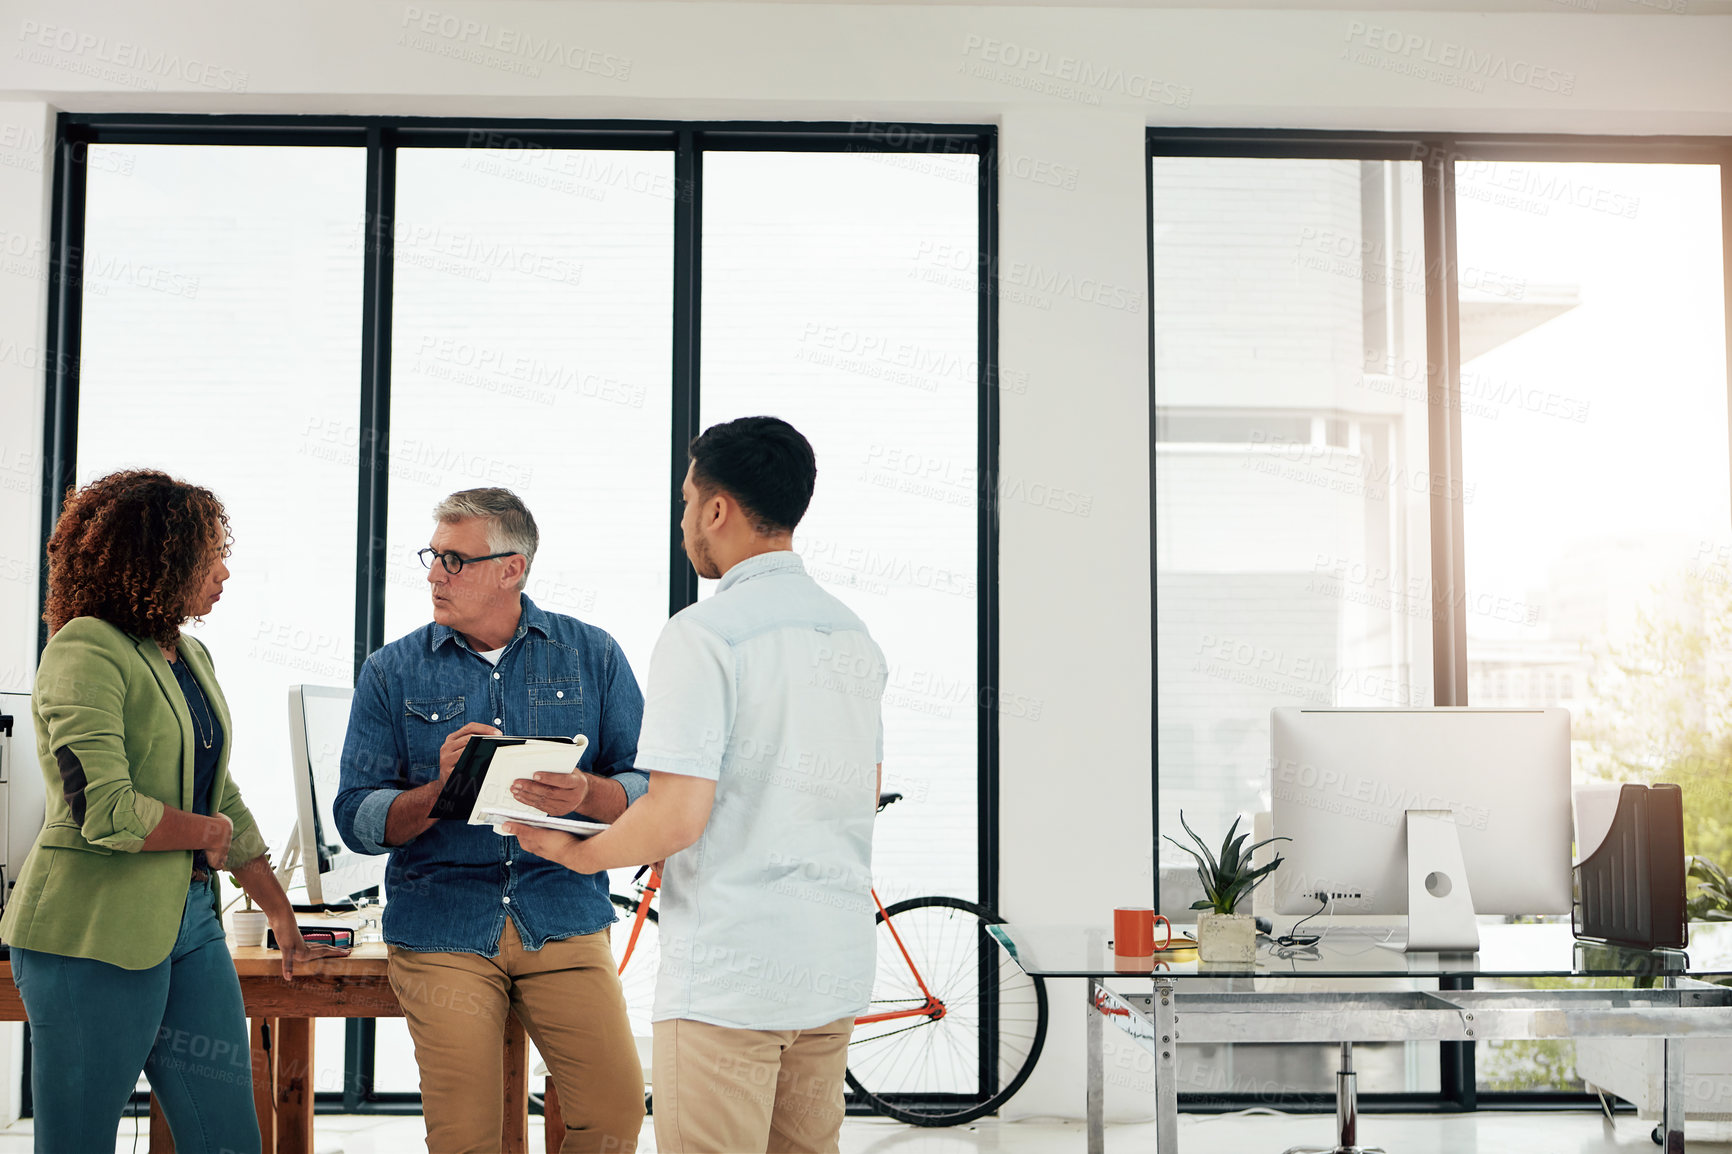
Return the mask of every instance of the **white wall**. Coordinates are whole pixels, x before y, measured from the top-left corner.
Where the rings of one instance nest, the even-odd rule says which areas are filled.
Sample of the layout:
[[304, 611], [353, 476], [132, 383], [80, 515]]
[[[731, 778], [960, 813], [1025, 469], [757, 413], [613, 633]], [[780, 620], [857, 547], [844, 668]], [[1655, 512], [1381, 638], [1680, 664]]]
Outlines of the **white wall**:
[[33, 675], [36, 649], [46, 328], [48, 211], [53, 133], [53, 112], [42, 102], [0, 102], [0, 692], [27, 690]]
[[[1150, 669], [1144, 125], [1551, 132], [1732, 134], [1732, 17], [1671, 15], [1685, 0], [1593, 0], [1524, 14], [809, 4], [468, 2], [378, 3], [332, 0], [276, 6], [7, 0], [0, 13], [0, 161], [0, 689], [24, 688], [34, 651], [41, 374], [44, 245], [49, 178], [43, 149], [54, 109], [669, 118], [868, 119], [996, 123], [1002, 127], [1002, 366], [1029, 383], [1002, 400], [1001, 687], [1042, 703], [1038, 718], [1004, 719], [1001, 908], [1013, 920], [1104, 924], [1112, 905], [1148, 899], [1150, 885]], [[1080, 987], [1056, 982], [1047, 1054], [1019, 1109], [1076, 1116], [1082, 1107]], [[1121, 1116], [1148, 1113], [1152, 1084], [1128, 1051], [1115, 1051], [1108, 1106]], [[1040, 484], [1088, 497], [1087, 514], [1057, 512], [1027, 500]], [[527, 38], [559, 44], [564, 61], [537, 64], [512, 49]]]

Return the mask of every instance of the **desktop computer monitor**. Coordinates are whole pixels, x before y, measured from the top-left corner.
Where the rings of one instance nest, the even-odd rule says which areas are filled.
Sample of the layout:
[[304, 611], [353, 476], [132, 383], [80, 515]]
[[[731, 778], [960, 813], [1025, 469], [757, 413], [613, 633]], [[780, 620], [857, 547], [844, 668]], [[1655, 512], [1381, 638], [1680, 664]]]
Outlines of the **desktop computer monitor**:
[[303, 872], [308, 903], [316, 905], [338, 903], [382, 884], [387, 860], [386, 856], [356, 854], [345, 850], [336, 831], [332, 805], [340, 780], [340, 757], [347, 731], [352, 689], [299, 685], [290, 688], [288, 696], [291, 753], [297, 805], [297, 820], [291, 843], [278, 872], [285, 886], [297, 863]]
[[46, 785], [38, 759], [30, 697], [27, 693], [0, 693], [0, 908], [10, 899], [12, 888], [44, 822]]
[[[1286, 860], [1270, 877], [1277, 913], [1313, 914], [1322, 908], [1315, 894], [1327, 893], [1335, 913], [1409, 914], [1411, 928], [1420, 907], [1461, 902], [1465, 882], [1469, 928], [1473, 914], [1568, 914], [1572, 892], [1569, 713], [1561, 708], [1510, 709], [1476, 708], [1381, 709], [1283, 707], [1271, 710], [1272, 833], [1293, 839], [1273, 846]], [[1410, 937], [1409, 949], [1477, 948], [1477, 930], [1470, 945], [1460, 939], [1444, 946]], [[1416, 823], [1410, 813], [1433, 815]]]

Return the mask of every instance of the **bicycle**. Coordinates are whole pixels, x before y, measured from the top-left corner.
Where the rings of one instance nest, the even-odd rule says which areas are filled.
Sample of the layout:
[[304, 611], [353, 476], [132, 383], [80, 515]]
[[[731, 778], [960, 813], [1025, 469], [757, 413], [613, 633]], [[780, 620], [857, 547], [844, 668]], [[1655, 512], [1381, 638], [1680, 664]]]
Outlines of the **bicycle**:
[[[876, 1112], [909, 1124], [932, 1127], [961, 1124], [994, 1112], [1022, 1087], [1040, 1056], [1047, 1026], [1048, 1004], [1043, 980], [1026, 975], [985, 928], [1003, 920], [979, 904], [954, 897], [924, 895], [884, 905], [873, 890], [878, 934], [877, 969], [868, 1012], [856, 1019], [845, 1078], [855, 1101]], [[648, 1034], [659, 931], [653, 900], [661, 884], [660, 871], [644, 867], [633, 879], [633, 893], [610, 895], [630, 921], [630, 932], [618, 936], [619, 968], [634, 1032]], [[879, 797], [879, 812], [903, 796], [886, 792]]]

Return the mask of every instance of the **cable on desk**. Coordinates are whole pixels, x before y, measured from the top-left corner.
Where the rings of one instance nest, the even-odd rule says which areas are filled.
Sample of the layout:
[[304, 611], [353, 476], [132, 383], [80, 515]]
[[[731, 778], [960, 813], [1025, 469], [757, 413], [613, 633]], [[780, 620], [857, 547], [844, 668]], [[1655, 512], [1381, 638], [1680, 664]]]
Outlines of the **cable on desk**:
[[1321, 941], [1324, 935], [1303, 935], [1296, 933], [1304, 923], [1327, 911], [1332, 909], [1332, 897], [1324, 890], [1310, 895], [1320, 902], [1319, 909], [1296, 923], [1289, 932], [1274, 939], [1275, 946], [1285, 948], [1297, 948], [1313, 947]]

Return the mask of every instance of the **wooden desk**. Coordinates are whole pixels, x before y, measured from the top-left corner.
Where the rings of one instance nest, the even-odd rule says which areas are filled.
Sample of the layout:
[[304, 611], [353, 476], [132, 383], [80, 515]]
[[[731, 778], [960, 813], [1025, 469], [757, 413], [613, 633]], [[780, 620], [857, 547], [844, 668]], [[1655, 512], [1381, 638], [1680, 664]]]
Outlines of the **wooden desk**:
[[[328, 1017], [355, 1018], [401, 1017], [403, 1013], [388, 983], [385, 946], [377, 942], [358, 946], [348, 958], [319, 962], [313, 970], [286, 983], [281, 977], [279, 953], [256, 947], [232, 948], [251, 1033], [254, 1096], [264, 1150], [288, 1154], [311, 1154], [313, 1143], [314, 1073], [314, 1019]], [[527, 1154], [527, 1039], [522, 1024], [513, 1014], [507, 1017], [505, 1044], [505, 1121], [500, 1145], [505, 1154]], [[24, 1021], [28, 1019], [12, 979], [9, 962], [0, 961], [0, 1021]], [[151, 1116], [151, 1154], [173, 1154], [172, 1139], [153, 1096]]]

